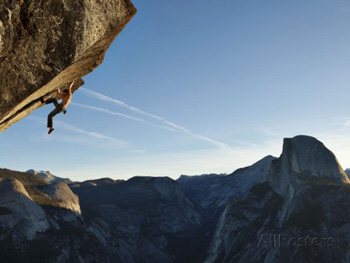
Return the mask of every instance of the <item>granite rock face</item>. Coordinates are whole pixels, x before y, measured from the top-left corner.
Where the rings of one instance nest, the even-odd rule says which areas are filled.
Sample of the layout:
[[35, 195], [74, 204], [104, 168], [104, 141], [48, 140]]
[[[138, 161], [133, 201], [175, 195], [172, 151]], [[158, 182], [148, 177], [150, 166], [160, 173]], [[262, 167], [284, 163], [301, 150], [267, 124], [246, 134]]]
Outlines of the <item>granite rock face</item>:
[[212, 207], [219, 207], [227, 204], [227, 202], [231, 197], [244, 198], [248, 195], [249, 189], [258, 184], [267, 181], [271, 161], [276, 158], [272, 156], [267, 156], [250, 166], [239, 169], [228, 175], [220, 175], [214, 174], [195, 176], [187, 176], [183, 175], [177, 180], [182, 186], [187, 194], [201, 207], [205, 209]]
[[196, 176], [187, 176], [183, 175], [177, 180], [181, 185], [188, 197], [199, 207], [203, 217], [204, 222], [209, 230], [213, 225], [213, 222], [216, 223], [223, 212], [229, 200], [233, 198], [238, 200], [245, 199], [249, 193], [249, 190], [256, 185], [267, 181], [269, 174], [270, 164], [276, 158], [272, 156], [267, 156], [250, 166], [238, 169], [231, 174], [227, 175], [222, 175], [212, 174]]
[[293, 138], [284, 138], [283, 152], [279, 159], [274, 160], [271, 165], [269, 181], [274, 190], [283, 196], [289, 191], [296, 188], [306, 180], [332, 180], [336, 182], [350, 182], [345, 172], [339, 163], [336, 157], [330, 150], [325, 147], [323, 143], [312, 137], [308, 136], [297, 136]]
[[0, 106], [0, 133], [42, 105], [39, 98], [54, 96], [56, 89], [64, 86], [73, 80], [79, 80], [74, 84], [73, 91], [84, 83], [80, 78], [90, 72], [102, 62], [105, 53], [110, 44], [137, 11], [129, 0], [112, 0], [108, 1], [90, 0], [2, 0], [0, 4], [0, 91], [1, 95]]
[[34, 239], [37, 233], [45, 231], [50, 227], [45, 213], [41, 206], [34, 202], [27, 192], [22, 183], [16, 179], [6, 179], [0, 182], [0, 226], [1, 230], [0, 241], [10, 234], [15, 243], [23, 239], [27, 239], [31, 240]]
[[350, 217], [349, 186], [348, 179], [333, 153], [315, 138], [307, 136], [295, 136], [297, 137], [284, 139], [283, 151], [280, 157], [271, 162], [268, 181], [256, 185], [250, 189], [247, 198], [239, 200], [233, 199], [229, 200], [217, 223], [214, 235], [207, 253], [205, 263], [268, 262], [349, 262], [348, 245], [350, 241], [349, 228]]
[[42, 189], [42, 191], [49, 195], [51, 199], [57, 201], [58, 205], [58, 206], [63, 208], [68, 209], [79, 215], [81, 214], [80, 204], [79, 203], [79, 199], [64, 182], [58, 182], [56, 183], [50, 184], [50, 185]]

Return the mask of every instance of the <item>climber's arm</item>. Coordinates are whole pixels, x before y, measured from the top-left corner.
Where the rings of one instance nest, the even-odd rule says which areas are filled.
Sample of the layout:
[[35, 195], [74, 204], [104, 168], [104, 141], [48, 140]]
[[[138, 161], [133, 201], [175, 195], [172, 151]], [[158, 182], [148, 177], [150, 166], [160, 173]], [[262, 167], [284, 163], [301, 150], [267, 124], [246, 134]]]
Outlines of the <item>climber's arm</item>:
[[73, 82], [69, 85], [68, 90], [70, 96], [72, 93], [71, 89], [72, 89], [73, 86], [75, 81], [71, 81]]

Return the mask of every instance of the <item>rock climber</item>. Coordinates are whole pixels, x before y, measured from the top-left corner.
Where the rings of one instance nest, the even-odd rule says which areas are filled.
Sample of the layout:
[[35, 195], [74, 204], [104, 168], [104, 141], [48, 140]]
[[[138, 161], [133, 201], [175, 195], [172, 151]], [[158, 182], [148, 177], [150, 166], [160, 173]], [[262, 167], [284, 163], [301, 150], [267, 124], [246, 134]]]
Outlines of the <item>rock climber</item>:
[[57, 114], [62, 112], [66, 115], [66, 108], [69, 104], [71, 100], [72, 95], [72, 91], [71, 91], [73, 84], [74, 86], [74, 81], [69, 85], [68, 89], [64, 89], [62, 92], [60, 89], [57, 89], [57, 93], [61, 100], [63, 101], [59, 104], [56, 98], [54, 98], [48, 99], [48, 100], [44, 102], [42, 98], [42, 103], [48, 104], [52, 103], [55, 105], [55, 109], [49, 113], [47, 122], [47, 126], [49, 129], [48, 134], [51, 134], [54, 129], [53, 126], [53, 117]]

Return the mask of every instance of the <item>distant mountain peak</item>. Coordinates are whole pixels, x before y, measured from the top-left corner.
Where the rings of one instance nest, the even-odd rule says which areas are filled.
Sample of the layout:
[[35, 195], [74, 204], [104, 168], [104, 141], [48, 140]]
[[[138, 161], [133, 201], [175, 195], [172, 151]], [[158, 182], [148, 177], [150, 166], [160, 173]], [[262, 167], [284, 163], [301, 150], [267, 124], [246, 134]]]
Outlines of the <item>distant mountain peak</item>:
[[342, 183], [349, 183], [350, 181], [338, 161], [335, 155], [321, 142], [314, 137], [303, 135], [284, 139], [283, 150], [281, 155], [277, 160], [272, 161], [270, 170], [269, 181], [273, 189], [280, 194], [284, 195], [288, 189], [289, 184], [295, 185], [301, 182], [301, 179], [311, 180], [320, 179], [333, 180], [331, 181]]
[[46, 183], [50, 184], [58, 182], [63, 182], [67, 184], [69, 184], [73, 182], [70, 180], [71, 179], [58, 177], [54, 175], [48, 171], [42, 171], [44, 170], [37, 171], [33, 169], [29, 169], [29, 170], [25, 172], [34, 175], [36, 175], [43, 179]]

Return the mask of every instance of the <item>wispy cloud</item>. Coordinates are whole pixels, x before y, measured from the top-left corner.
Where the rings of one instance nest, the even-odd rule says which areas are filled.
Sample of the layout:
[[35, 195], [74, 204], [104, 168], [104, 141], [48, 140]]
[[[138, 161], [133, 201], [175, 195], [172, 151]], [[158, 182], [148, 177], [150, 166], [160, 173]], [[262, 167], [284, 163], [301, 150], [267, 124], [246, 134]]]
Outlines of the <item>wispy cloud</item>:
[[143, 115], [159, 120], [163, 120], [161, 117], [148, 113], [137, 108], [129, 105], [119, 100], [111, 98], [107, 96], [100, 93], [95, 92], [85, 88], [78, 89], [98, 99], [116, 104], [116, 105], [127, 109], [133, 112]]
[[210, 138], [193, 132], [181, 126], [166, 120], [163, 120], [166, 124], [173, 128], [183, 132], [199, 139], [210, 143], [218, 147], [219, 148], [225, 149], [229, 149], [230, 147], [230, 146], [226, 144], [216, 140]]
[[136, 121], [153, 126], [169, 130], [173, 131], [175, 130], [166, 126], [158, 125], [140, 118], [117, 112], [112, 111], [104, 108], [83, 104], [72, 102], [71, 105], [77, 106], [83, 108], [89, 109], [95, 111], [104, 113], [128, 119]]
[[129, 105], [121, 101], [107, 96], [90, 90], [85, 88], [80, 88], [82, 91], [100, 100], [113, 103], [118, 106], [125, 108], [135, 113], [150, 117], [157, 120], [161, 122], [171, 129], [179, 131], [206, 142], [207, 142], [221, 149], [229, 149], [232, 148], [228, 145], [224, 143], [202, 135], [194, 132], [180, 125], [176, 124], [161, 117], [144, 111], [138, 108]]

